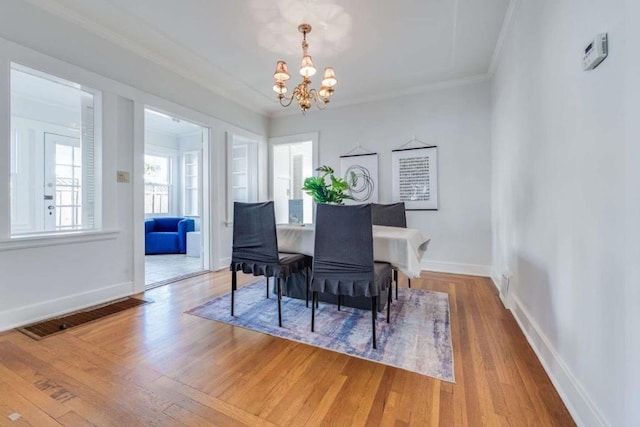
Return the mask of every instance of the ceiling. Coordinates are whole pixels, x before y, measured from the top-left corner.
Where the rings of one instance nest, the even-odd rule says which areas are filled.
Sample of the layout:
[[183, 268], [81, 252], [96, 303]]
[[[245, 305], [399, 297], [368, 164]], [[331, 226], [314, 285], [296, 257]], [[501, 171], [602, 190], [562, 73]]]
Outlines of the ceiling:
[[202, 132], [203, 128], [201, 126], [182, 119], [175, 118], [167, 114], [149, 109], [145, 109], [145, 129], [154, 131], [170, 135], [176, 138], [196, 132]]
[[[289, 83], [290, 89], [301, 80], [296, 71], [301, 58], [301, 35], [296, 28], [300, 22], [307, 21], [314, 28], [308, 36], [309, 51], [320, 74], [326, 65], [334, 67], [338, 81], [331, 105], [343, 105], [419, 92], [439, 84], [483, 77], [487, 75], [510, 0], [235, 0], [50, 0], [31, 2], [56, 13], [118, 44], [160, 64], [222, 95], [240, 102], [259, 112], [271, 115], [282, 110], [272, 89], [276, 60], [287, 60], [292, 77]], [[313, 87], [319, 87], [320, 75], [312, 77]]]

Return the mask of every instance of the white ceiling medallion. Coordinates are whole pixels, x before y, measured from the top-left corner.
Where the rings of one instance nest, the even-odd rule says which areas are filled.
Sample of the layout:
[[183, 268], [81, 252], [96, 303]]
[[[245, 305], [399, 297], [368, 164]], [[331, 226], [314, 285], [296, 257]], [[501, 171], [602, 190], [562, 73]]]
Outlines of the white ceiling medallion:
[[280, 0], [273, 2], [269, 2], [262, 0], [250, 0], [249, 8], [255, 20], [258, 24], [257, 39], [260, 46], [269, 51], [284, 55], [293, 55], [298, 53], [299, 34], [290, 30], [302, 23], [312, 24], [314, 31], [313, 41], [315, 53], [321, 53], [323, 57], [330, 57], [350, 47], [350, 36], [352, 21], [351, 17], [342, 7], [331, 0]]

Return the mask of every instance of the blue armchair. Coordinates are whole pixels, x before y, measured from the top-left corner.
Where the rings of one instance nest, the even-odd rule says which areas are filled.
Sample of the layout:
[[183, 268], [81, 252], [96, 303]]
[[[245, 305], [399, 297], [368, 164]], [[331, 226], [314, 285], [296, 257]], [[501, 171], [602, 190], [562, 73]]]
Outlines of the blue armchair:
[[177, 217], [161, 217], [157, 218], [150, 218], [145, 221], [145, 254], [186, 254], [186, 233], [195, 229], [195, 223], [193, 219], [189, 219]]

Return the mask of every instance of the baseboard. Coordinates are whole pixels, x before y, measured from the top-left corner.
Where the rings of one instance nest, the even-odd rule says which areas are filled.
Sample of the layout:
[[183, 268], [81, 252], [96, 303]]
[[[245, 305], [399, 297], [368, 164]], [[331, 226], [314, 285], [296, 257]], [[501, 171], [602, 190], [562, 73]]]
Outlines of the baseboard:
[[573, 418], [578, 426], [609, 426], [607, 422], [560, 356], [521, 302], [515, 295], [510, 295], [511, 310], [519, 326], [535, 353]]
[[[502, 295], [500, 293], [500, 276], [495, 276], [494, 273], [491, 273], [491, 282], [493, 282], [493, 286], [495, 286], [497, 291], [498, 291], [498, 295]], [[508, 308], [503, 299], [502, 304], [503, 302], [504, 306]], [[502, 296], [499, 298], [502, 299]]]
[[495, 287], [498, 293], [498, 295], [505, 308], [510, 309], [511, 307], [510, 298], [509, 300], [509, 295], [505, 295], [502, 293], [502, 289], [501, 282], [502, 278], [494, 272], [492, 272], [491, 275], [491, 280]]
[[469, 275], [488, 277], [491, 277], [491, 266], [485, 265], [468, 264], [448, 262], [439, 261], [423, 260], [421, 266], [423, 270], [438, 272]]
[[224, 268], [228, 268], [231, 263], [231, 257], [225, 257], [227, 258], [223, 258], [219, 259], [218, 263], [219, 264], [210, 270], [214, 270], [213, 271], [219, 270]]
[[8, 330], [64, 314], [107, 302], [116, 299], [132, 295], [136, 293], [134, 289], [133, 282], [125, 282], [85, 292], [20, 307], [6, 311], [0, 313], [0, 332]]
[[490, 277], [492, 282], [496, 288], [499, 294], [500, 294], [500, 280], [499, 276], [497, 276], [492, 272]]

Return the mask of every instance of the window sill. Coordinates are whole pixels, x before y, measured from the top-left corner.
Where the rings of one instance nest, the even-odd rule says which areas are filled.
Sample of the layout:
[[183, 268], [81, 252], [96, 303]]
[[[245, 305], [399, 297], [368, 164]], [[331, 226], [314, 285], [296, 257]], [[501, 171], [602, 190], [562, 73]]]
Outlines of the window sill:
[[119, 235], [119, 230], [101, 230], [97, 231], [80, 231], [74, 232], [39, 235], [28, 235], [12, 237], [11, 239], [0, 240], [0, 251], [4, 251], [51, 246], [63, 245], [96, 241], [115, 239]]

